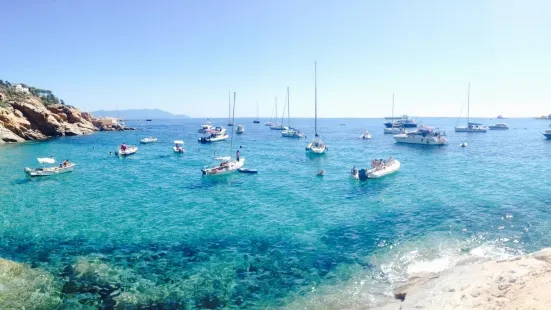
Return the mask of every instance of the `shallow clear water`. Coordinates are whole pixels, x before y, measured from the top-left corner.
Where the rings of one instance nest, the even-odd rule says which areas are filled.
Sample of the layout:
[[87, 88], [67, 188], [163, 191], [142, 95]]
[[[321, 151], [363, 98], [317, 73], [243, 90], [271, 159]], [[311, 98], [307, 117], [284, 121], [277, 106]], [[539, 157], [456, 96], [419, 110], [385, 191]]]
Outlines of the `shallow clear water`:
[[[122, 291], [134, 296], [134, 304], [197, 308], [235, 307], [248, 308], [334, 308], [383, 302], [395, 283], [405, 278], [408, 272], [444, 269], [463, 255], [498, 256], [518, 254], [551, 245], [549, 206], [551, 202], [551, 180], [547, 179], [550, 144], [540, 133], [549, 126], [546, 121], [523, 119], [506, 120], [512, 130], [472, 134], [452, 132], [456, 119], [424, 119], [423, 123], [436, 126], [448, 133], [449, 146], [425, 147], [395, 144], [392, 135], [383, 135], [381, 119], [320, 120], [320, 132], [330, 148], [323, 157], [308, 157], [303, 150], [307, 140], [286, 139], [261, 124], [253, 124], [251, 119], [235, 121], [245, 125], [245, 135], [235, 136], [232, 151], [229, 141], [210, 145], [197, 144], [197, 130], [203, 121], [192, 119], [175, 121], [128, 122], [141, 130], [133, 132], [103, 132], [88, 136], [59, 138], [44, 142], [0, 146], [0, 256], [46, 269], [65, 283], [65, 302], [110, 307]], [[259, 169], [259, 175], [238, 174], [210, 179], [201, 177], [200, 169], [218, 155], [232, 155], [240, 146], [247, 167]], [[69, 159], [78, 164], [74, 172], [50, 178], [26, 180], [22, 167], [35, 165], [36, 157], [53, 156], [58, 160]], [[402, 165], [399, 173], [377, 180], [362, 182], [352, 180], [348, 174], [352, 166], [367, 167], [372, 158], [389, 158], [400, 159]], [[146, 135], [159, 138], [156, 144], [139, 145], [139, 152], [127, 158], [117, 158], [112, 155], [119, 143], [135, 144]], [[172, 153], [172, 140], [185, 139], [187, 154]], [[312, 120], [298, 119], [292, 123], [312, 136]], [[103, 270], [85, 279], [76, 271], [84, 265]], [[362, 141], [358, 138], [365, 129], [371, 130], [374, 139]], [[327, 171], [324, 178], [314, 176], [322, 168]], [[460, 142], [468, 142], [468, 148], [459, 148]], [[225, 120], [213, 120], [214, 124], [225, 124]], [[479, 120], [487, 124], [495, 121]]]

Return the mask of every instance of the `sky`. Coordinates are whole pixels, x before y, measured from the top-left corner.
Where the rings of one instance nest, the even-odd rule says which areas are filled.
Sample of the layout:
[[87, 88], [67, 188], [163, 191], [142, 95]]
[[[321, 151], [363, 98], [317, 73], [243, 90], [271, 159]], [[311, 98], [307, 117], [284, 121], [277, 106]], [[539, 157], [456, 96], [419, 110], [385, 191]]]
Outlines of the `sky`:
[[236, 117], [255, 117], [258, 100], [260, 117], [270, 117], [277, 96], [280, 115], [289, 86], [291, 117], [314, 117], [314, 62], [317, 62], [318, 109], [320, 117], [380, 117], [392, 114], [392, 94], [395, 94], [395, 114], [457, 117], [466, 114], [467, 89], [470, 82], [470, 116], [494, 117], [501, 113], [506, 117], [528, 117], [551, 113], [551, 1], [542, 0], [388, 1], [354, 0], [330, 1], [298, 0], [216, 1], [212, 0], [106, 1], [25, 0], [21, 1], [3, 1], [1, 7], [4, 32], [0, 49], [0, 79], [23, 83], [51, 90], [67, 103], [88, 111], [103, 109], [155, 108], [199, 118], [228, 116], [228, 91], [236, 92]]

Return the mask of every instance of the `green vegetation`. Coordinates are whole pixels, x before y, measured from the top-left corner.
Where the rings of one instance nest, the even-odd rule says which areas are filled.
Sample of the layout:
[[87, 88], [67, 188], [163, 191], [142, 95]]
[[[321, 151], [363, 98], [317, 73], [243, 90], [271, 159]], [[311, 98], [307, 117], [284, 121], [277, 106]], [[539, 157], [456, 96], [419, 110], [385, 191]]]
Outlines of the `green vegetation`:
[[[30, 94], [40, 99], [44, 105], [48, 105], [59, 104], [65, 105], [64, 101], [56, 97], [50, 90], [42, 89], [34, 87], [21, 83], [22, 86], [29, 89]], [[7, 81], [0, 80], [0, 90], [3, 90], [7, 97], [7, 100], [11, 100], [24, 99], [29, 95], [15, 91], [15, 85]]]

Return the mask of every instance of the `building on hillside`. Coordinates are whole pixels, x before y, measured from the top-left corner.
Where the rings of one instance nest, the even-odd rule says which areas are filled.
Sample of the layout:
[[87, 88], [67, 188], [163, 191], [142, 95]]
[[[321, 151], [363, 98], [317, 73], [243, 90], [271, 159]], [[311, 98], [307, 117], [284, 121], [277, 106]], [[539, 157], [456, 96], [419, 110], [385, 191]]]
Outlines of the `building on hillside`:
[[23, 86], [24, 85], [18, 84], [16, 85], [15, 86], [15, 91], [19, 93], [23, 93], [30, 94], [30, 92], [28, 88]]

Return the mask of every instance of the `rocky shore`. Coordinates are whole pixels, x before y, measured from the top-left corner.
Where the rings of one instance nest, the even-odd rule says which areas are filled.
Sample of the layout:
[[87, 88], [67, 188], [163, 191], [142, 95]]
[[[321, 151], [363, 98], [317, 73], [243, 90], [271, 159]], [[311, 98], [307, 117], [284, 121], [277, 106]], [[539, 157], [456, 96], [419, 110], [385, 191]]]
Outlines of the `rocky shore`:
[[0, 90], [0, 99], [2, 99], [0, 107], [0, 143], [12, 142], [22, 142], [28, 140], [42, 140], [50, 137], [83, 135], [98, 131], [109, 131], [132, 130], [133, 128], [123, 127], [116, 123], [108, 124], [86, 112], [82, 112], [76, 108], [68, 105], [60, 104], [51, 104], [45, 105], [40, 97], [34, 96], [31, 94], [9, 94], [5, 88]]
[[[427, 273], [412, 275], [408, 282], [396, 288], [395, 294], [396, 300], [377, 309], [391, 310], [404, 309], [548, 309], [551, 301], [551, 248], [547, 248], [535, 253], [502, 261], [493, 261], [481, 258], [466, 258], [453, 267], [438, 273]], [[183, 297], [167, 288], [160, 289], [151, 282], [130, 271], [111, 267], [98, 256], [93, 256], [78, 259], [55, 275], [46, 272], [39, 268], [35, 268], [0, 258], [0, 309], [48, 309], [71, 308], [87, 305], [93, 308], [102, 307], [121, 309], [136, 309], [157, 306], [170, 305], [177, 308], [184, 305], [180, 303]], [[322, 309], [343, 309], [342, 305], [338, 306], [327, 304]], [[343, 307], [347, 309], [368, 309], [368, 305], [357, 307]]]
[[453, 267], [438, 273], [426, 273], [411, 275], [409, 281], [397, 287], [395, 291], [396, 302], [377, 309], [389, 310], [394, 309], [548, 309], [551, 304], [551, 254], [551, 248], [547, 248], [535, 253], [502, 261], [493, 261], [476, 258], [465, 259]]

